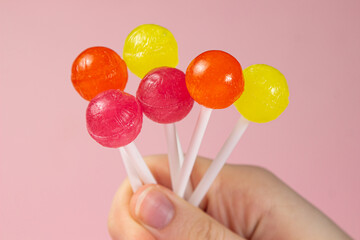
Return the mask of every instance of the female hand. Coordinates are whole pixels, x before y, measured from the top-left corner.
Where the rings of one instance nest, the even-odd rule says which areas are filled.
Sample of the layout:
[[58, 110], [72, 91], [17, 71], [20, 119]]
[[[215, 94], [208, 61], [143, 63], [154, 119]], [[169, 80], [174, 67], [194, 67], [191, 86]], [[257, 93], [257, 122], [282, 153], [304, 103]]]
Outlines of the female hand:
[[[159, 185], [146, 185], [140, 188], [136, 193], [132, 192], [129, 182], [125, 180], [115, 195], [111, 209], [108, 223], [110, 235], [115, 240], [177, 240], [184, 239], [188, 240], [217, 239], [230, 240], [245, 239], [260, 240], [273, 239], [279, 240], [306, 239], [349, 239], [351, 238], [322, 213], [296, 193], [271, 173], [259, 167], [239, 165], [225, 165], [221, 171], [198, 209], [176, 195], [169, 189], [171, 185], [166, 155], [147, 157], [147, 163]], [[192, 185], [196, 186], [212, 161], [202, 158], [198, 158], [194, 167], [191, 178]]]

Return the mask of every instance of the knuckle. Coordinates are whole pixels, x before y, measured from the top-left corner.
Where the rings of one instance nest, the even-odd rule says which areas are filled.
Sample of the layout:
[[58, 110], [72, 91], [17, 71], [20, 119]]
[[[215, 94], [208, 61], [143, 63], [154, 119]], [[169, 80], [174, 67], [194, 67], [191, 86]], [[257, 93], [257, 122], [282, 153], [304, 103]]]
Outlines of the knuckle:
[[187, 239], [190, 240], [216, 240], [220, 240], [224, 239], [225, 233], [225, 229], [224, 229], [220, 227], [220, 229], [215, 222], [211, 219], [207, 218], [199, 220], [195, 221], [194, 221], [190, 228], [189, 234]]
[[275, 176], [272, 172], [267, 169], [263, 167], [257, 166], [252, 166], [253, 169], [252, 169], [254, 173], [258, 175], [260, 178], [271, 179], [275, 178]]

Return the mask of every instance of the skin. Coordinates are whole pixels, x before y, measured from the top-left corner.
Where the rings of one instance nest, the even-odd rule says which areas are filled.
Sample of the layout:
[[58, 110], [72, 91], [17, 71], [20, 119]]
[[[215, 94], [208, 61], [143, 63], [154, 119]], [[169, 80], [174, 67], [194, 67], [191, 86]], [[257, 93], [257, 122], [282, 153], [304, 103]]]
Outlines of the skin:
[[[176, 239], [236, 239], [267, 240], [274, 239], [278, 240], [307, 239], [327, 240], [336, 239], [351, 239], [346, 233], [321, 212], [285, 184], [269, 171], [259, 167], [240, 165], [225, 165], [200, 205], [200, 208], [196, 208], [177, 196], [169, 190], [171, 186], [166, 155], [146, 157], [147, 163], [159, 185], [146, 185], [140, 188], [136, 193], [132, 192], [129, 182], [125, 180], [115, 195], [109, 216], [108, 225], [110, 236], [115, 240], [131, 239], [135, 240]], [[136, 211], [136, 203], [143, 192], [151, 190], [161, 191], [173, 204], [175, 208], [175, 215], [169, 224], [160, 230], [144, 224]], [[212, 161], [204, 158], [198, 158], [194, 167], [191, 178], [192, 185], [196, 186]]]

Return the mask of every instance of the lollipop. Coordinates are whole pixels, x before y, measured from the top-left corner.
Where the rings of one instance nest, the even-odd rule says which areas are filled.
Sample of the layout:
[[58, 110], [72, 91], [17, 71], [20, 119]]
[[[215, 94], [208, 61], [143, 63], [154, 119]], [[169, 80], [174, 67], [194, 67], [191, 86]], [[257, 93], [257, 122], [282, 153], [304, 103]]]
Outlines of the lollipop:
[[119, 148], [124, 147], [129, 155], [133, 160], [135, 169], [144, 183], [155, 183], [155, 180], [145, 163], [142, 159], [133, 142], [140, 132], [142, 125], [142, 113], [140, 105], [134, 96], [118, 90], [109, 90], [101, 93], [91, 100], [89, 104], [86, 112], [87, 128], [90, 135], [93, 139], [103, 146], [111, 148]]
[[286, 80], [283, 74], [273, 67], [263, 64], [256, 64], [250, 66], [244, 70], [244, 74], [246, 81], [246, 85], [244, 93], [234, 104], [240, 113], [247, 119], [252, 122], [263, 123], [271, 121], [277, 118], [285, 110], [289, 103], [289, 92]]
[[152, 24], [145, 24], [137, 27], [127, 36], [123, 51], [123, 56], [125, 61], [131, 72], [132, 72], [139, 77], [142, 78], [152, 69], [163, 66], [174, 67], [178, 64], [178, 48], [176, 40], [170, 31], [163, 27]]
[[232, 56], [226, 52], [215, 50], [202, 53], [193, 60], [188, 67], [186, 73], [186, 84], [190, 94], [195, 101], [202, 105], [201, 111], [189, 146], [190, 146], [185, 158], [183, 166], [179, 175], [175, 191], [179, 196], [183, 196], [185, 188], [190, 176], [205, 130], [211, 114], [212, 109], [220, 109], [228, 107], [232, 104], [239, 98], [243, 91], [244, 84], [242, 70], [240, 63]]
[[217, 175], [235, 147], [246, 129], [250, 121], [262, 123], [271, 121], [277, 118], [286, 108], [289, 102], [288, 98], [289, 94], [287, 83], [285, 77], [276, 69], [270, 66], [262, 64], [257, 64], [248, 67], [244, 70], [245, 88], [242, 95], [234, 104], [238, 110], [242, 114], [235, 127], [210, 166], [190, 198], [189, 202], [196, 206], [198, 206]]
[[176, 122], [181, 120], [189, 113], [193, 106], [194, 101], [191, 97], [186, 87], [185, 78], [185, 74], [181, 71], [175, 68], [165, 67], [160, 67], [149, 72], [142, 80], [137, 91], [136, 96], [142, 107], [143, 112], [147, 117], [156, 122], [167, 124]]
[[[103, 47], [93, 47], [85, 50], [73, 61], [71, 79], [74, 87], [77, 91], [84, 99], [89, 100], [93, 99], [98, 94], [109, 89], [118, 89], [123, 90], [127, 82], [128, 75], [126, 65], [119, 55], [109, 48]], [[120, 152], [133, 190], [136, 190], [139, 186], [140, 179], [138, 178], [137, 174], [134, 174], [134, 170], [132, 165], [124, 150]]]
[[126, 86], [128, 75], [126, 65], [119, 55], [109, 48], [103, 47], [93, 47], [85, 50], [76, 58], [72, 66], [72, 70], [71, 79], [74, 87], [83, 98], [89, 101], [98, 94], [106, 90], [113, 89], [118, 89], [123, 90]]
[[[178, 49], [176, 40], [170, 31], [163, 27], [152, 24], [144, 24], [134, 29], [128, 36], [125, 41], [123, 53], [124, 58], [130, 70], [136, 75], [142, 79], [147, 73], [155, 68], [166, 66], [169, 67], [175, 67], [178, 63]], [[165, 126], [169, 151], [169, 163], [172, 179], [174, 179], [174, 174], [179, 168], [180, 159], [183, 157], [182, 150], [178, 148], [181, 147], [179, 142], [175, 145], [175, 141], [177, 141], [177, 137], [176, 129], [174, 124], [170, 125], [165, 125]], [[159, 116], [164, 113], [164, 111], [160, 112], [158, 111], [155, 115]], [[150, 112], [149, 108], [144, 107], [148, 110], [145, 112]], [[171, 118], [166, 120], [171, 122]], [[175, 159], [176, 152], [178, 152], [177, 156]], [[171, 154], [174, 157], [170, 157]]]
[[144, 113], [147, 117], [156, 122], [165, 124], [168, 142], [170, 174], [172, 182], [173, 188], [175, 187], [175, 180], [180, 168], [180, 163], [177, 157], [182, 155], [181, 147], [177, 148], [177, 143], [176, 132], [174, 123], [181, 120], [189, 113], [193, 106], [194, 101], [189, 94], [185, 82], [185, 74], [181, 71], [175, 68], [165, 67], [160, 67], [149, 72], [141, 81], [136, 94], [137, 98], [141, 105]]

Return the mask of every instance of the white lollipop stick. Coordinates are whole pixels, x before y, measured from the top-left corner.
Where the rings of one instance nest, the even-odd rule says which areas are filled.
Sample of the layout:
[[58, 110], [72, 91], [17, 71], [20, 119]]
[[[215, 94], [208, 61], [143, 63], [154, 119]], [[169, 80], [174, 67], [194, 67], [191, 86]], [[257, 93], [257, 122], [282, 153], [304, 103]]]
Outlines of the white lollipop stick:
[[[177, 132], [175, 132], [176, 134], [176, 138], [179, 157], [179, 164], [180, 168], [179, 167], [178, 173], [179, 173], [184, 161], [184, 156], [181, 145]], [[191, 182], [192, 181], [188, 181], [188, 183], [185, 190], [185, 199], [187, 199], [191, 196], [193, 192], [193, 188]], [[177, 175], [176, 178], [177, 179], [178, 179]]]
[[156, 184], [156, 181], [148, 167], [142, 157], [138, 150], [133, 142], [131, 142], [131, 143], [125, 146], [124, 147], [127, 153], [133, 161], [133, 165], [136, 170], [138, 175], [144, 184]]
[[180, 165], [179, 171], [180, 169], [183, 164], [184, 160], [184, 156], [181, 145], [178, 134], [177, 133], [176, 131], [176, 138], [178, 151], [179, 157], [178, 155], [179, 159], [179, 167]]
[[168, 153], [168, 158], [172, 188], [174, 190], [176, 185], [175, 184], [180, 168], [179, 157], [179, 150], [177, 140], [176, 128], [174, 123], [169, 123], [171, 124], [165, 124], [165, 129], [167, 141]]
[[228, 158], [237, 144], [243, 134], [247, 128], [250, 122], [242, 116], [241, 116], [232, 132], [224, 144], [214, 160], [211, 164], [207, 171], [196, 188], [189, 200], [189, 202], [195, 206], [198, 206], [218, 174]]
[[143, 185], [137, 174], [136, 170], [132, 164], [131, 160], [123, 147], [121, 147], [119, 148], [120, 152], [127, 175], [129, 179], [129, 181], [134, 193]]
[[201, 143], [203, 137], [210, 117], [212, 110], [203, 106], [202, 106], [196, 125], [195, 130], [193, 134], [190, 142], [189, 149], [185, 157], [184, 163], [181, 169], [176, 185], [175, 192], [178, 196], [183, 197], [187, 185], [198, 153]]

